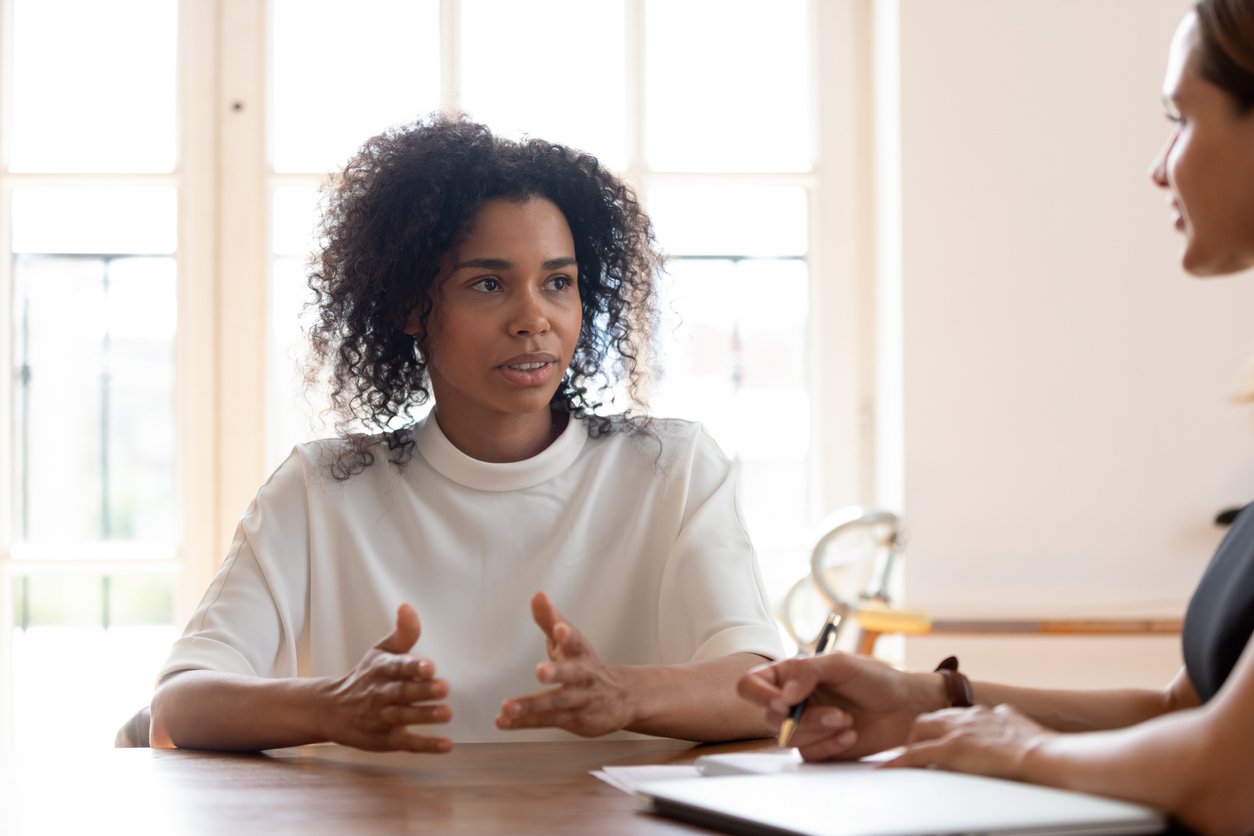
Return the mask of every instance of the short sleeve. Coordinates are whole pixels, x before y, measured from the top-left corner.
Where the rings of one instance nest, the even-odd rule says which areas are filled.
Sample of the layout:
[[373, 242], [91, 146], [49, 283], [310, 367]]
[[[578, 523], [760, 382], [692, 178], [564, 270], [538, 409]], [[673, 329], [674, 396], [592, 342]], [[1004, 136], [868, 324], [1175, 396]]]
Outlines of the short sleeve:
[[771, 613], [753, 546], [746, 530], [738, 500], [734, 467], [703, 429], [698, 429], [690, 448], [682, 524], [663, 573], [659, 604], [659, 630], [663, 662], [671, 664], [721, 657], [737, 653], [754, 653], [777, 660], [785, 653], [779, 632]]
[[198, 669], [265, 677], [293, 677], [299, 675], [299, 653], [306, 622], [308, 578], [308, 519], [304, 473], [300, 457], [294, 453], [272, 476], [254, 498], [239, 525], [227, 557], [161, 669], [159, 679], [180, 671]]

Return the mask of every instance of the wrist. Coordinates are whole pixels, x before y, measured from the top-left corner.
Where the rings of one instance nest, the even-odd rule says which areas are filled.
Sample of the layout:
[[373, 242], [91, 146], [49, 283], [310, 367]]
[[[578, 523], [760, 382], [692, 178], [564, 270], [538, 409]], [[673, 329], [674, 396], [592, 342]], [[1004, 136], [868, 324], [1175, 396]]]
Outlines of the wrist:
[[647, 723], [653, 714], [650, 683], [646, 668], [642, 666], [621, 665], [608, 667], [617, 692], [616, 699], [621, 711], [618, 722], [620, 728], [629, 729]]
[[296, 680], [300, 685], [300, 690], [296, 695], [298, 703], [294, 716], [301, 718], [302, 731], [320, 742], [333, 740], [331, 729], [334, 716], [335, 698], [344, 680], [331, 677], [316, 677]]
[[909, 674], [913, 679], [913, 708], [916, 715], [928, 713], [945, 709], [949, 707], [948, 685], [943, 675], [935, 672]]
[[1028, 782], [1043, 783], [1042, 774], [1048, 771], [1046, 764], [1050, 759], [1050, 744], [1052, 740], [1058, 737], [1058, 733], [1043, 731], [1028, 739], [1015, 760], [1013, 779]]

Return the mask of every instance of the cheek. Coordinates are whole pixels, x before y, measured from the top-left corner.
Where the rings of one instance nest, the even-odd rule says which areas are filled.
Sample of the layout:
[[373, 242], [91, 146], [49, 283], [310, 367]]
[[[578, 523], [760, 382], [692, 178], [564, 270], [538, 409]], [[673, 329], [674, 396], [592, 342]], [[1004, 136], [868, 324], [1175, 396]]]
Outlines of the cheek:
[[561, 324], [561, 334], [563, 342], [568, 350], [572, 351], [578, 341], [582, 324], [582, 308], [577, 300], [569, 310], [562, 311]]

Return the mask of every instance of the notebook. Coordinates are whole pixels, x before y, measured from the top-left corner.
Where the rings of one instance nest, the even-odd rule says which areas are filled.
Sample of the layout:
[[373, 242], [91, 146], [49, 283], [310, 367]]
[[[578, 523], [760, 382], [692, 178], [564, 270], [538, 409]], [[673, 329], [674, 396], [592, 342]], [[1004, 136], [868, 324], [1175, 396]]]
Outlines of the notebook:
[[929, 836], [933, 834], [965, 834], [1029, 836], [1133, 836], [1164, 831], [1167, 821], [1158, 811], [1135, 804], [1027, 784], [933, 770], [902, 769], [898, 770], [849, 769], [845, 770], [800, 770], [778, 774], [648, 783], [640, 787], [636, 797], [646, 811], [740, 836]]

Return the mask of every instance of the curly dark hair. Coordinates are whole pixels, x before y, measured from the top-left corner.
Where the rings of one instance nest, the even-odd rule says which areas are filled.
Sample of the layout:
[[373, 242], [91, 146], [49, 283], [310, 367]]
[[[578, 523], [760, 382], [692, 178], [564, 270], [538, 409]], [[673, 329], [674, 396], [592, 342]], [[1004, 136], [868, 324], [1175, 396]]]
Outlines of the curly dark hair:
[[[581, 332], [566, 373], [552, 402], [585, 422], [594, 434], [647, 429], [642, 404], [642, 385], [652, 354], [657, 319], [654, 282], [660, 262], [651, 225], [631, 189], [586, 153], [534, 138], [517, 142], [495, 137], [484, 124], [437, 115], [392, 129], [367, 141], [325, 193], [320, 248], [308, 274], [316, 316], [309, 333], [312, 350], [306, 372], [307, 383], [328, 382], [331, 412], [345, 444], [339, 446], [329, 469], [335, 480], [346, 480], [374, 463], [373, 445], [386, 442], [389, 461], [402, 468], [412, 455], [412, 432], [397, 423], [413, 424], [412, 410], [431, 398], [425, 336], [414, 337], [404, 330], [416, 311], [420, 335], [425, 335], [443, 255], [468, 234], [467, 223], [486, 199], [544, 197], [561, 209], [574, 238], [583, 319]], [[624, 381], [631, 401], [630, 416], [597, 415], [607, 391]]]

